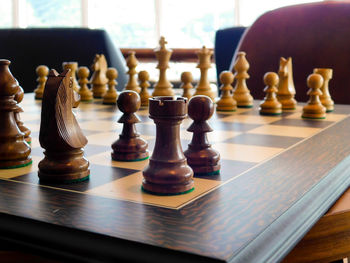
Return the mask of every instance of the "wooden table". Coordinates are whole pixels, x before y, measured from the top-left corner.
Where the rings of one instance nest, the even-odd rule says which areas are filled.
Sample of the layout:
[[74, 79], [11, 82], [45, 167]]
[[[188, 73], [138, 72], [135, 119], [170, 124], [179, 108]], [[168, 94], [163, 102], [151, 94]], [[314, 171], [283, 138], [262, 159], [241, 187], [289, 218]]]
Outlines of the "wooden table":
[[[307, 237], [319, 239], [324, 234], [329, 238], [329, 231], [322, 229], [334, 221], [337, 226], [332, 230], [332, 236], [346, 235], [349, 231], [348, 214], [338, 213], [347, 209], [333, 207], [327, 215], [323, 216], [332, 205], [350, 185], [350, 107], [338, 105], [334, 114], [328, 115], [325, 121], [300, 120], [300, 113], [288, 113], [280, 117], [262, 117], [257, 114], [257, 108], [239, 110], [235, 115], [224, 113], [215, 114], [211, 122], [214, 130], [212, 138], [213, 147], [219, 150], [222, 156], [222, 169], [220, 178], [196, 178], [196, 189], [192, 195], [161, 198], [147, 195], [141, 192], [139, 182], [142, 178], [142, 169], [147, 163], [120, 164], [110, 161], [110, 138], [121, 131], [115, 120], [121, 115], [114, 106], [102, 106], [100, 101], [80, 105], [76, 113], [79, 123], [90, 141], [84, 152], [91, 163], [91, 179], [88, 183], [67, 186], [38, 184], [36, 165], [43, 155], [37, 140], [39, 128], [40, 102], [34, 102], [32, 93], [24, 99], [22, 119], [33, 131], [32, 155], [35, 163], [18, 177], [17, 171], [0, 171], [0, 228], [2, 240], [67, 258], [94, 262], [114, 260], [149, 262], [274, 262], [282, 260], [312, 227], [318, 221]], [[151, 150], [154, 143], [154, 127], [145, 110], [138, 113], [143, 121], [138, 127], [139, 132], [149, 141]], [[185, 130], [191, 120], [186, 120], [182, 131], [184, 148], [189, 139]], [[128, 181], [128, 177], [134, 177], [135, 182]], [[301, 247], [309, 241], [304, 239]], [[295, 255], [301, 255], [300, 248]], [[286, 260], [293, 257], [291, 253]], [[251, 158], [250, 162], [243, 158]]]

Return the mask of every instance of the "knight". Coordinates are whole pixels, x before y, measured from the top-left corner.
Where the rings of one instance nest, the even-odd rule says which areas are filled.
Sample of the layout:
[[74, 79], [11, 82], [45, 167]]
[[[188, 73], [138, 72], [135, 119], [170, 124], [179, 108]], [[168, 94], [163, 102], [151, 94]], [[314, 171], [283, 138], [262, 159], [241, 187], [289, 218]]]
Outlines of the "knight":
[[102, 98], [106, 92], [107, 90], [107, 86], [108, 80], [106, 76], [107, 68], [108, 68], [106, 59], [104, 55], [102, 54], [96, 54], [92, 65], [91, 64], [91, 69], [93, 73], [90, 80], [92, 92], [93, 92], [93, 97], [96, 98]]
[[279, 81], [278, 86], [277, 97], [278, 101], [282, 104], [282, 110], [294, 110], [296, 109], [296, 105], [297, 103], [294, 97], [296, 92], [295, 89], [293, 80], [292, 63], [292, 59], [290, 56], [287, 60], [283, 57], [281, 57], [280, 60], [280, 64], [278, 72]]

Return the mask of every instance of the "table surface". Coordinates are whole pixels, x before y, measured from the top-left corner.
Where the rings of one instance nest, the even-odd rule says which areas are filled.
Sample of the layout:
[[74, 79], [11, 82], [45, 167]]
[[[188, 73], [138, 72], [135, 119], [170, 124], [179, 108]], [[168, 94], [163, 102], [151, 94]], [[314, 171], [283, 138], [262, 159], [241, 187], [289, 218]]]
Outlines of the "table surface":
[[[2, 239], [70, 258], [91, 261], [119, 259], [144, 262], [198, 262], [273, 262], [283, 259], [288, 253], [349, 186], [350, 159], [349, 106], [337, 105], [334, 113], [328, 114], [326, 120], [304, 120], [300, 118], [301, 106], [294, 112], [284, 113], [282, 117], [267, 117], [259, 116], [256, 103], [254, 109], [241, 109], [234, 113], [216, 113], [210, 122], [215, 131], [208, 137], [222, 157], [221, 176], [213, 178], [195, 178], [195, 190], [192, 194], [169, 197], [159, 197], [146, 194], [141, 191], [142, 170], [148, 162], [126, 163], [110, 161], [110, 146], [112, 138], [116, 139], [121, 127], [116, 121], [121, 115], [115, 106], [102, 105], [98, 99], [89, 104], [83, 103], [75, 110], [78, 121], [89, 141], [85, 153], [91, 165], [91, 179], [86, 184], [54, 185], [40, 184], [37, 177], [37, 164], [43, 156], [37, 139], [40, 125], [40, 102], [35, 102], [32, 94], [26, 94], [22, 106], [24, 110], [21, 118], [32, 131], [32, 148], [33, 164], [25, 168], [0, 171], [0, 228]], [[155, 126], [148, 117], [147, 109], [139, 112], [142, 122], [137, 126], [141, 136], [148, 140], [152, 152], [155, 138]], [[186, 119], [181, 130], [183, 149], [189, 141], [191, 135], [185, 131], [191, 121]]]

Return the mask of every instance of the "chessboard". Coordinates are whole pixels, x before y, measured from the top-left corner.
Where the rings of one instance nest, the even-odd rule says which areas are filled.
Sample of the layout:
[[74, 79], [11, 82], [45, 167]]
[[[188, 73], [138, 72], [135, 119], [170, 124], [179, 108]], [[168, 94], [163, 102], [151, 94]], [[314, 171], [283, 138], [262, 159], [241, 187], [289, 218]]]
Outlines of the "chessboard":
[[[235, 256], [242, 260], [240, 252], [251, 246], [255, 247], [256, 243], [274, 227], [280, 225], [279, 231], [291, 229], [283, 224], [276, 224], [280, 220], [296, 220], [300, 224], [290, 224], [293, 229], [286, 238], [294, 237], [288, 249], [297, 242], [347, 187], [349, 180], [344, 174], [344, 164], [350, 152], [348, 131], [350, 107], [337, 104], [335, 111], [327, 114], [326, 120], [301, 119], [301, 105], [294, 111], [285, 112], [280, 116], [260, 116], [257, 101], [253, 108], [240, 108], [235, 112], [215, 112], [209, 122], [213, 129], [208, 135], [209, 141], [221, 156], [221, 170], [219, 175], [195, 177], [195, 190], [189, 193], [171, 196], [158, 196], [143, 192], [141, 188], [142, 171], [149, 161], [121, 162], [111, 160], [111, 144], [118, 138], [122, 126], [117, 121], [121, 114], [115, 105], [103, 105], [102, 100], [96, 99], [92, 102], [81, 102], [78, 108], [73, 109], [79, 124], [89, 142], [83, 151], [90, 164], [90, 179], [83, 182], [67, 184], [52, 184], [38, 182], [38, 163], [44, 156], [38, 140], [40, 122], [41, 100], [34, 100], [34, 94], [26, 94], [21, 105], [24, 111], [21, 115], [22, 120], [31, 130], [32, 165], [20, 168], [0, 170], [0, 197], [9, 203], [0, 201], [1, 214], [21, 217], [57, 226], [101, 235], [100, 239], [113, 237], [122, 248], [126, 243], [133, 248], [127, 252], [130, 258], [137, 257], [132, 251], [138, 251], [134, 246], [151, 245], [145, 250], [164, 248], [171, 256], [176, 252], [183, 258], [215, 262], [219, 260], [229, 261]], [[148, 143], [151, 156], [155, 141], [155, 124], [148, 116], [148, 108], [141, 108], [137, 113], [141, 120], [136, 126], [139, 133]], [[186, 118], [181, 125], [180, 133], [182, 148], [186, 150], [192, 134], [186, 131], [192, 120]], [[84, 253], [96, 245], [93, 240], [84, 240]], [[273, 232], [281, 243], [280, 234]], [[296, 236], [296, 229], [303, 229]], [[333, 192], [325, 196], [325, 190]], [[335, 174], [334, 169], [343, 169]], [[156, 256], [155, 262], [163, 257]]]

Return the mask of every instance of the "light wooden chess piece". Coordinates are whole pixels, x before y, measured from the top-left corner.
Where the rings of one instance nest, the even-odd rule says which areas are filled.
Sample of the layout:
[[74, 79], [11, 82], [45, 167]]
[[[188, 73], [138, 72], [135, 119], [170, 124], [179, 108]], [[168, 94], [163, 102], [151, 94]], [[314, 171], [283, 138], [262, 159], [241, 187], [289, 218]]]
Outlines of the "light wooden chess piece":
[[21, 120], [20, 117], [20, 113], [24, 111], [23, 110], [18, 104], [23, 100], [24, 96], [24, 92], [22, 88], [23, 87], [18, 86], [18, 90], [16, 94], [15, 95], [14, 99], [17, 103], [17, 108], [14, 112], [14, 116], [18, 127], [23, 134], [24, 134], [24, 138], [26, 142], [30, 144], [31, 142], [32, 141], [30, 136], [31, 132], [29, 128], [27, 128]]
[[320, 89], [324, 81], [322, 76], [319, 74], [314, 73], [310, 75], [309, 75], [307, 79], [307, 85], [309, 89], [307, 93], [310, 97], [309, 101], [307, 103], [303, 108], [302, 118], [319, 119], [324, 119], [326, 116], [326, 109], [322, 104], [319, 98], [319, 96], [323, 94], [322, 93]]
[[136, 79], [137, 73], [136, 68], [138, 64], [138, 62], [135, 56], [135, 52], [133, 51], [129, 53], [129, 55], [126, 60], [127, 64], [127, 65], [129, 69], [127, 73], [129, 76], [129, 78], [124, 90], [132, 90], [138, 92], [136, 93], [140, 93], [140, 89], [141, 90], [138, 84]]
[[154, 85], [154, 90], [152, 94], [152, 96], [173, 96], [174, 92], [172, 88], [173, 86], [168, 80], [166, 77], [166, 71], [169, 67], [169, 62], [172, 52], [172, 50], [165, 47], [166, 42], [164, 37], [162, 35], [159, 42], [160, 46], [154, 50], [156, 57], [158, 61], [158, 64], [156, 68], [159, 69], [159, 78], [158, 82]]
[[234, 77], [232, 72], [226, 71], [224, 71], [220, 73], [220, 81], [222, 84], [220, 88], [221, 92], [221, 94], [220, 98], [217, 102], [217, 111], [236, 111], [237, 107], [237, 103], [235, 99], [234, 99], [232, 95], [233, 93], [233, 89], [232, 84], [234, 80]]
[[91, 69], [93, 72], [90, 81], [91, 85], [91, 89], [93, 93], [93, 97], [96, 98], [102, 98], [105, 93], [106, 93], [108, 80], [106, 76], [107, 67], [107, 62], [104, 55], [102, 54], [96, 54], [92, 66], [91, 64]]
[[190, 99], [192, 97], [191, 90], [193, 89], [193, 85], [190, 83], [193, 81], [193, 77], [191, 72], [183, 72], [181, 75], [181, 79], [182, 85], [181, 83], [180, 89], [183, 89], [183, 92], [182, 97], [187, 97], [185, 98]]
[[234, 76], [236, 80], [236, 84], [234, 88], [233, 97], [237, 102], [237, 106], [243, 108], [249, 108], [253, 107], [253, 97], [252, 97], [248, 88], [246, 84], [246, 80], [250, 77], [248, 73], [247, 72], [249, 69], [249, 64], [246, 58], [246, 53], [244, 52], [238, 52], [236, 62], [235, 60], [234, 69], [235, 71]]
[[208, 71], [210, 67], [211, 69], [211, 57], [213, 53], [213, 51], [203, 46], [201, 50], [197, 52], [197, 54], [199, 61], [197, 66], [200, 70], [200, 78], [199, 82], [195, 87], [195, 92], [192, 96], [199, 95], [205, 95], [211, 98], [214, 103], [215, 95], [216, 94], [212, 91], [208, 77]]
[[116, 69], [111, 67], [107, 69], [106, 75], [108, 79], [108, 89], [106, 93], [103, 98], [103, 104], [116, 104], [118, 95], [115, 86], [116, 88], [117, 83], [116, 78], [118, 77], [118, 73]]
[[297, 102], [294, 98], [295, 94], [295, 89], [293, 79], [292, 62], [292, 58], [290, 57], [286, 59], [282, 57], [280, 59], [280, 63], [278, 72], [279, 80], [277, 95], [277, 98], [282, 105], [282, 110], [292, 110], [296, 109]]
[[76, 76], [77, 69], [78, 67], [78, 63], [76, 62], [63, 62], [62, 64], [63, 70], [71, 69], [71, 76], [73, 80], [73, 89], [75, 92], [79, 92], [80, 86], [79, 88], [78, 82]]
[[38, 175], [41, 181], [45, 181], [57, 183], [68, 183], [82, 181], [88, 179], [90, 172], [89, 167], [89, 163], [83, 156], [83, 148], [87, 143], [87, 139], [82, 132], [72, 110], [73, 105], [75, 101], [70, 74], [70, 70], [66, 70], [59, 75], [55, 70], [51, 70], [49, 74], [43, 99], [42, 105], [41, 120], [39, 138], [41, 147], [45, 149], [44, 153], [45, 157], [39, 163], [39, 168]]
[[42, 99], [44, 91], [45, 85], [47, 78], [48, 72], [49, 74], [49, 69], [48, 67], [44, 65], [41, 65], [36, 68], [36, 73], [38, 76], [37, 80], [38, 84], [36, 89], [34, 91], [35, 95], [35, 99]]
[[267, 72], [264, 76], [264, 84], [267, 86], [263, 89], [266, 94], [266, 95], [263, 102], [260, 104], [260, 108], [259, 111], [261, 115], [280, 115], [282, 112], [282, 105], [277, 99], [276, 95], [277, 89], [276, 85], [277, 86], [279, 79], [277, 74], [273, 72]]
[[140, 94], [141, 103], [141, 107], [147, 107], [149, 104], [149, 98], [151, 97], [148, 91], [148, 89], [150, 86], [149, 79], [150, 77], [148, 72], [146, 71], [140, 71], [138, 75], [139, 82], [140, 82], [139, 84], [141, 88]]
[[79, 93], [81, 102], [82, 101], [92, 101], [93, 99], [93, 95], [91, 91], [88, 87], [89, 80], [88, 79], [90, 71], [89, 70], [87, 67], [79, 67], [77, 74], [79, 79], [78, 78], [78, 82], [80, 87]]
[[324, 80], [323, 84], [321, 88], [322, 96], [321, 94], [320, 98], [322, 105], [326, 107], [326, 112], [332, 112], [334, 109], [334, 102], [331, 98], [329, 91], [329, 82], [332, 77], [333, 70], [329, 68], [316, 68], [315, 70], [314, 68], [314, 73], [320, 74], [323, 78]]

